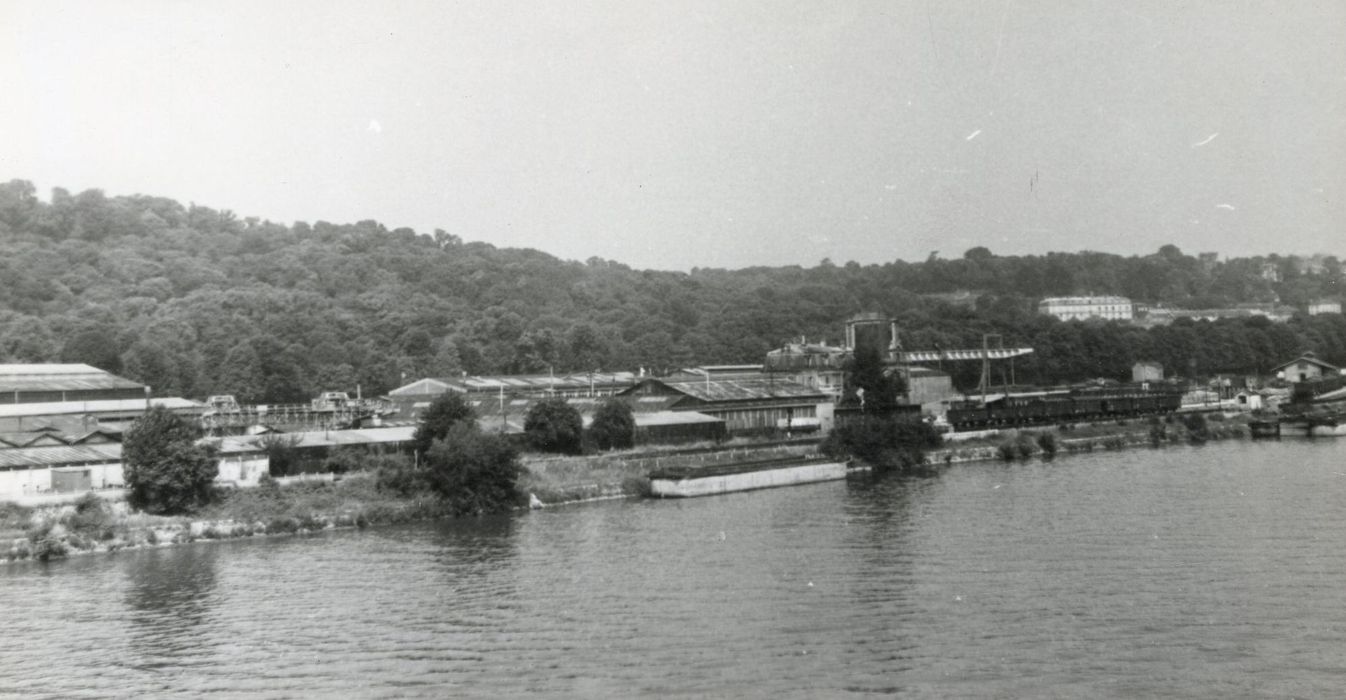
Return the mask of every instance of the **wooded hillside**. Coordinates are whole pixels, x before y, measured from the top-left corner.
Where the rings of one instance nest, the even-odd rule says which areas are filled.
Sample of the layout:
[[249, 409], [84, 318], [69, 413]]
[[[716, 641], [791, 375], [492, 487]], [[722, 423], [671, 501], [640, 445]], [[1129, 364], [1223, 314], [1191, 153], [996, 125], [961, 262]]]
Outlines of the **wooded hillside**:
[[[978, 347], [983, 333], [1000, 333], [1007, 345], [1029, 345], [1039, 351], [1015, 366], [1019, 381], [1055, 382], [1097, 377], [1125, 378], [1135, 359], [1157, 360], [1176, 373], [1256, 372], [1312, 349], [1329, 362], [1346, 365], [1346, 324], [1341, 315], [1299, 316], [1286, 325], [1259, 319], [1180, 323], [1147, 331], [1111, 322], [1063, 323], [1034, 313], [1039, 296], [1118, 293], [1143, 303], [1202, 308], [1271, 301], [1301, 307], [1312, 298], [1342, 296], [1343, 266], [1333, 257], [1277, 256], [1225, 260], [1185, 254], [1172, 245], [1138, 258], [1091, 252], [1005, 257], [977, 247], [957, 259], [802, 267], [644, 271], [600, 259], [566, 262], [540, 252], [466, 242], [440, 229], [426, 235], [404, 228], [389, 231], [378, 222], [279, 224], [153, 196], [107, 197], [96, 189], [74, 195], [57, 188], [45, 203], [26, 180], [0, 186], [0, 362], [84, 362], [151, 384], [157, 395], [235, 394], [243, 401], [302, 401], [328, 388], [383, 393], [411, 377], [472, 374], [668, 368], [693, 364], [761, 362], [766, 351], [794, 338], [840, 342], [844, 318], [859, 311], [880, 311], [896, 317], [907, 348]], [[955, 379], [975, 382], [976, 368], [960, 368]], [[960, 294], [973, 302], [965, 305], [934, 296]]]

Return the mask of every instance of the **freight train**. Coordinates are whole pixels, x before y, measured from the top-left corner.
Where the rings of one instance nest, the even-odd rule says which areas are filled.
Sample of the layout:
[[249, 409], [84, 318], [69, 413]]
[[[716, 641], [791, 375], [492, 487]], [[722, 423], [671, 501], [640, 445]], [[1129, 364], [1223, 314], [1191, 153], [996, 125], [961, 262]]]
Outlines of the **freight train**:
[[982, 400], [952, 401], [946, 418], [956, 432], [1018, 426], [1114, 419], [1171, 413], [1177, 410], [1181, 403], [1181, 390], [1167, 387], [1153, 388], [1147, 385], [1120, 385], [1108, 387], [1091, 387], [996, 395]]

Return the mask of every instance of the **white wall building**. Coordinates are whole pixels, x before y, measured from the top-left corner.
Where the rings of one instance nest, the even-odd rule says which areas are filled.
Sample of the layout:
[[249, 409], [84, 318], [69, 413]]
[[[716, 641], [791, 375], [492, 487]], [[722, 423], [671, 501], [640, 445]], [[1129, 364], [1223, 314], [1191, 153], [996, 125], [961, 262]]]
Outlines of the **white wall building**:
[[1134, 315], [1133, 303], [1125, 297], [1113, 296], [1089, 296], [1085, 297], [1053, 297], [1043, 299], [1039, 304], [1039, 313], [1052, 315], [1062, 320], [1083, 320], [1091, 318], [1098, 318], [1108, 320], [1131, 320]]
[[1342, 311], [1341, 302], [1333, 300], [1321, 299], [1310, 303], [1307, 308], [1308, 315], [1316, 315], [1330, 313], [1335, 313], [1340, 314]]

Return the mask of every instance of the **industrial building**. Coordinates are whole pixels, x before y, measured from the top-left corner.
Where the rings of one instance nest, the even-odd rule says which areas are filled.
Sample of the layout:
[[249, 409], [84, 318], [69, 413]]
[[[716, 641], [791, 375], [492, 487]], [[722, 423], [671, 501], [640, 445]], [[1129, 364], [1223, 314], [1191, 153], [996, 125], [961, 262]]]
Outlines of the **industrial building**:
[[162, 406], [191, 418], [200, 414], [204, 406], [182, 398], [153, 398], [149, 387], [84, 364], [0, 364], [0, 501], [123, 486], [120, 434], [151, 406]]
[[1316, 353], [1306, 352], [1298, 358], [1272, 368], [1272, 373], [1281, 378], [1291, 383], [1297, 383], [1313, 381], [1326, 377], [1340, 376], [1341, 370], [1335, 366], [1317, 358]]
[[667, 411], [676, 412], [693, 412], [721, 420], [729, 434], [744, 434], [774, 432], [831, 431], [834, 404], [830, 397], [815, 388], [791, 380], [768, 378], [729, 380], [724, 379], [678, 380], [647, 378], [618, 396], [629, 401], [638, 418], [641, 414]]

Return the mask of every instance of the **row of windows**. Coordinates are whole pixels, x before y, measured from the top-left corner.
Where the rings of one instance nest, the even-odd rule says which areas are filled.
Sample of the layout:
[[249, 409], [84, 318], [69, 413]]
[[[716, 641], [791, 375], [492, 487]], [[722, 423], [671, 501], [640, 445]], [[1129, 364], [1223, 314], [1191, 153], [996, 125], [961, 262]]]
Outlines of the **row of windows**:
[[702, 409], [702, 412], [720, 418], [725, 421], [726, 427], [729, 431], [750, 429], [775, 428], [782, 420], [812, 418], [817, 416], [816, 406], [811, 405], [791, 408], [772, 408], [720, 411]]

